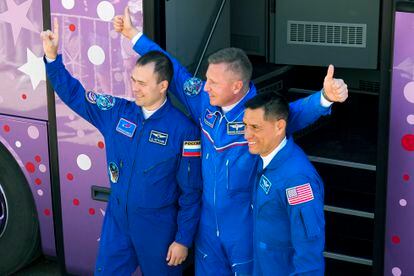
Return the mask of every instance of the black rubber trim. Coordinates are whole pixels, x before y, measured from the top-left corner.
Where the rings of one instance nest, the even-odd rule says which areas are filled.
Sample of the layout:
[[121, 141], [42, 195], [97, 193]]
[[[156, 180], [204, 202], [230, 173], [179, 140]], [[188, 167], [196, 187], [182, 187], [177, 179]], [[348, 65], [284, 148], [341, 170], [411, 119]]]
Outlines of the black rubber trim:
[[379, 66], [381, 78], [380, 83], [379, 104], [378, 125], [380, 126], [378, 130], [377, 161], [376, 206], [375, 213], [374, 239], [373, 258], [373, 275], [384, 275], [384, 261], [385, 239], [386, 217], [387, 184], [388, 166], [389, 134], [390, 100], [392, 63], [393, 43], [394, 17], [394, 9], [393, 0], [383, 0], [381, 10], [381, 20], [380, 45], [382, 46], [380, 50]]
[[111, 192], [110, 188], [99, 186], [92, 186], [91, 189], [91, 197], [92, 199], [97, 201], [108, 202], [109, 200], [110, 192]]
[[[62, 274], [66, 276], [65, 256], [64, 252], [63, 231], [61, 204], [60, 181], [59, 176], [58, 149], [57, 129], [56, 120], [55, 97], [54, 90], [47, 79], [47, 92], [48, 114], [48, 132], [49, 154], [50, 165], [51, 187], [52, 202], [54, 226], [56, 251], [57, 255], [56, 257]], [[50, 1], [43, 0], [42, 2], [43, 22], [44, 30], [51, 29]]]
[[397, 2], [396, 3], [396, 11], [403, 12], [405, 12], [414, 13], [414, 1], [399, 1]]

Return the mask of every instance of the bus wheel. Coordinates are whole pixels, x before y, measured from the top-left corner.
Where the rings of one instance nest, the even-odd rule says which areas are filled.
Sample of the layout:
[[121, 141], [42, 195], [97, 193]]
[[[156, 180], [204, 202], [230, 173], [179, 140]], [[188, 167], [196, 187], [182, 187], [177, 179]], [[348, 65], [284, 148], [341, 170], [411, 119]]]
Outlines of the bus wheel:
[[0, 144], [0, 275], [7, 275], [13, 273], [27, 264], [39, 255], [40, 251], [39, 224], [32, 194], [28, 184], [20, 168], [12, 156]]

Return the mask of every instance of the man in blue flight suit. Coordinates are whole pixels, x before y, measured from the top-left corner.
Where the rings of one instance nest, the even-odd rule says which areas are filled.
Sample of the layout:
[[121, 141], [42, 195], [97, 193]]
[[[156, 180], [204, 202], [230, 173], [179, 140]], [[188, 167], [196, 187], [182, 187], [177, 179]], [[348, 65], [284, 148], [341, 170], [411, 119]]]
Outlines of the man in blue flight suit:
[[249, 153], [260, 155], [257, 178], [254, 194], [253, 210], [254, 232], [254, 276], [269, 275], [324, 275], [324, 259], [323, 255], [324, 243], [324, 222], [323, 199], [324, 195], [323, 182], [303, 151], [294, 142], [292, 137], [286, 137], [286, 132], [289, 113], [289, 106], [285, 99], [277, 93], [267, 92], [256, 96], [245, 103], [246, 108], [243, 121], [245, 125], [245, 137], [248, 142]]
[[[202, 131], [202, 159], [203, 191], [200, 223], [195, 243], [196, 248], [195, 267], [196, 275], [251, 275], [253, 264], [253, 227], [251, 203], [253, 186], [255, 180], [257, 156], [251, 155], [248, 150], [247, 142], [244, 138], [244, 125], [242, 121], [244, 110], [244, 103], [256, 95], [256, 88], [250, 80], [252, 72], [252, 65], [243, 51], [235, 48], [225, 48], [208, 57], [209, 63], [205, 82], [193, 77], [177, 60], [170, 56], [174, 66], [174, 76], [169, 90], [186, 106], [194, 120], [199, 123]], [[330, 114], [330, 103], [345, 101], [348, 95], [347, 85], [342, 80], [333, 78], [334, 68], [330, 66], [323, 85], [323, 90], [303, 99], [290, 104], [290, 112], [288, 133], [292, 133], [305, 127], [317, 120], [320, 116]], [[116, 16], [113, 21], [114, 29], [132, 41], [134, 50], [142, 55], [149, 51], [162, 49], [135, 28], [131, 22], [127, 6], [123, 15]]]
[[61, 55], [57, 55], [58, 45], [58, 23], [55, 17], [54, 24], [54, 33], [48, 30], [42, 33], [47, 75], [60, 98], [77, 113], [98, 128], [105, 138], [109, 177], [111, 182], [111, 193], [103, 225], [95, 274], [100, 275], [131, 275], [139, 265], [144, 275], [182, 275], [182, 263], [186, 258], [195, 235], [200, 214], [201, 186], [201, 149], [199, 129], [179, 111], [173, 107], [166, 95], [173, 72], [171, 61], [162, 52], [150, 52], [140, 58], [133, 70], [131, 76], [135, 102], [91, 92], [86, 92], [78, 80], [74, 79], [64, 67]]

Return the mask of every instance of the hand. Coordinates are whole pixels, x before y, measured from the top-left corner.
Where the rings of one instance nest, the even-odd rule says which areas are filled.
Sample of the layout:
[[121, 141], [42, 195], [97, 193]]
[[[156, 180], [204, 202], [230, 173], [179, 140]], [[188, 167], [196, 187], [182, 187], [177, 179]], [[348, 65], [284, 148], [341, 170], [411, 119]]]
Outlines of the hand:
[[54, 18], [53, 27], [53, 32], [49, 30], [43, 31], [42, 31], [40, 35], [43, 42], [43, 49], [46, 56], [47, 57], [51, 59], [56, 59], [58, 50], [59, 30], [58, 18]]
[[347, 86], [342, 79], [337, 79], [333, 78], [334, 72], [334, 67], [333, 65], [329, 65], [327, 73], [324, 80], [323, 87], [323, 88], [325, 95], [323, 95], [328, 101], [335, 102], [343, 102], [347, 99], [348, 95], [348, 91]]
[[166, 261], [168, 261], [168, 265], [171, 266], [175, 266], [179, 265], [183, 262], [184, 262], [187, 257], [188, 253], [188, 248], [176, 242], [173, 242], [170, 246], [168, 250]]
[[124, 10], [124, 15], [119, 15], [115, 16], [113, 20], [113, 24], [115, 31], [120, 33], [130, 40], [138, 33], [138, 29], [132, 25], [132, 23], [130, 15], [128, 6], [126, 6]]

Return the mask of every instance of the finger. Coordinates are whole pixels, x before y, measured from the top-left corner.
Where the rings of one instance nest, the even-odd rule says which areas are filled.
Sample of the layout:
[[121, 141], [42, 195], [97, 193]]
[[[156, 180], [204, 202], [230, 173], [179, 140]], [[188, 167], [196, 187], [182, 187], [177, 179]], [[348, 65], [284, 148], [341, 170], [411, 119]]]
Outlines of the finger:
[[173, 266], [176, 260], [176, 257], [175, 256], [171, 256], [171, 258], [169, 262], [168, 263], [169, 266]]
[[47, 31], [49, 30], [45, 31], [42, 31], [40, 34], [41, 39], [44, 41], [45, 41], [49, 38], [48, 37]]
[[172, 254], [172, 250], [169, 248], [166, 259], [166, 261], [170, 261]]
[[127, 5], [124, 10], [124, 23], [129, 26], [131, 26], [132, 25], [129, 11], [129, 7]]
[[53, 28], [54, 38], [58, 40], [59, 36], [59, 27], [58, 18], [56, 17], [54, 17], [54, 21]]
[[332, 80], [334, 75], [334, 67], [331, 63], [331, 65], [329, 65], [326, 76], [325, 75], [325, 80]]

